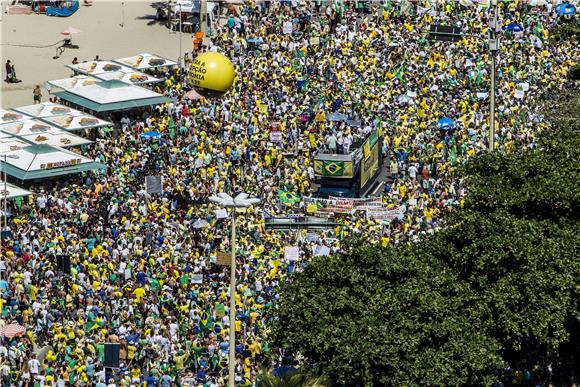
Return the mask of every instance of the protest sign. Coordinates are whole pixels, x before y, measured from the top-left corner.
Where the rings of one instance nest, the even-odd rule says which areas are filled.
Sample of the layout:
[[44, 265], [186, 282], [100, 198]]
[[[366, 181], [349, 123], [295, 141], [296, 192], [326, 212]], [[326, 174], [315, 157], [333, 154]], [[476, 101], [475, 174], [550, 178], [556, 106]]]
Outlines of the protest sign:
[[297, 261], [299, 258], [299, 247], [297, 246], [285, 246], [284, 251], [285, 255], [285, 259], [288, 261]]
[[284, 22], [283, 25], [283, 34], [292, 34], [293, 30], [293, 26], [292, 22]]
[[221, 219], [229, 217], [226, 209], [216, 209], [215, 212], [217, 219]]
[[230, 253], [226, 252], [218, 252], [217, 255], [216, 259], [216, 263], [221, 266], [230, 266], [231, 262], [231, 257]]

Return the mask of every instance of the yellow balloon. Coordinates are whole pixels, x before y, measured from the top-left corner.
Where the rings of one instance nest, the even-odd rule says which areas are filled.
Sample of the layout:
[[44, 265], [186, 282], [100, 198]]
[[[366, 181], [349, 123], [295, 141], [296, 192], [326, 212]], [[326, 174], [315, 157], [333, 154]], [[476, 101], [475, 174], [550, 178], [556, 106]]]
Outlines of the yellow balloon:
[[194, 89], [201, 95], [209, 98], [213, 98], [223, 96], [230, 89], [233, 83], [235, 75], [234, 67], [231, 61], [224, 55], [216, 52], [206, 52], [196, 57], [190, 66], [189, 79]]

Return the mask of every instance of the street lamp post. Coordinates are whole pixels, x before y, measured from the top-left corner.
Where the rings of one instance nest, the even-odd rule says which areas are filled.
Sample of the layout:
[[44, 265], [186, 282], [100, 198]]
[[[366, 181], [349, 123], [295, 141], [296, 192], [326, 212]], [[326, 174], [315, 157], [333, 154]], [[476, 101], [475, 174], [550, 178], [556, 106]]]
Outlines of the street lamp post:
[[494, 11], [494, 16], [490, 18], [489, 27], [489, 47], [491, 63], [491, 76], [490, 99], [490, 117], [489, 140], [489, 150], [491, 153], [494, 149], [495, 116], [496, 115], [495, 108], [496, 71], [496, 56], [499, 49], [499, 39], [496, 34], [500, 29], [500, 25], [498, 17], [498, 4], [493, 4], [493, 1], [492, 4]]
[[180, 1], [179, 4], [179, 57], [178, 61], [180, 70], [182, 67], [182, 5]]
[[[496, 78], [496, 57], [500, 47], [500, 43], [499, 32], [501, 32], [501, 24], [499, 20], [499, 7], [496, 0], [493, 0], [489, 3], [493, 10], [493, 16], [489, 18], [488, 41], [491, 73], [490, 80], [490, 91], [489, 95], [490, 101], [489, 125], [488, 135], [489, 139], [488, 144], [488, 151], [494, 151], [494, 145], [495, 120], [496, 112], [495, 102]], [[469, 34], [462, 34], [454, 31], [453, 27], [446, 27], [451, 30], [450, 32], [438, 31], [439, 25], [432, 25], [431, 29], [428, 33], [436, 40], [449, 41], [455, 41], [468, 36], [483, 39], [481, 36]]]
[[219, 193], [209, 198], [211, 202], [218, 204], [224, 207], [231, 208], [232, 215], [231, 236], [231, 251], [230, 274], [230, 302], [229, 315], [230, 325], [229, 346], [228, 383], [229, 387], [235, 387], [235, 316], [236, 272], [235, 250], [236, 248], [236, 209], [249, 207], [257, 203], [261, 200], [257, 198], [250, 198], [248, 194], [244, 193], [240, 193], [234, 198], [225, 193]]
[[3, 206], [4, 211], [3, 218], [2, 231], [5, 231], [8, 225], [7, 218], [7, 198], [8, 194], [7, 187], [7, 160], [8, 158], [13, 159], [19, 159], [19, 155], [9, 155], [5, 153], [1, 155], [4, 159], [3, 168], [3, 184], [4, 182], [3, 201], [4, 201]]
[[200, 30], [203, 34], [203, 35], [204, 40], [207, 36], [207, 11], [208, 7], [207, 0], [201, 0], [200, 3]]

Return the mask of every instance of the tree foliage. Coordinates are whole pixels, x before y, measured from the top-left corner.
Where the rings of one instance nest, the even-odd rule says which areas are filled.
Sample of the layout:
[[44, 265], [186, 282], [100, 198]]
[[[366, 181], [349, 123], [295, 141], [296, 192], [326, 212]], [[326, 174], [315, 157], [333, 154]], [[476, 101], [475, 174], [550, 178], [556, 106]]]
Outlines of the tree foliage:
[[[383, 249], [358, 243], [348, 252], [329, 257], [318, 257], [284, 287], [272, 333], [275, 344], [300, 354], [339, 384], [359, 382], [381, 385], [446, 385], [489, 384], [503, 363], [516, 364], [524, 360], [540, 365], [572, 362], [578, 351], [570, 341], [580, 326], [580, 287], [579, 224], [578, 220], [580, 140], [580, 97], [566, 92], [546, 102], [546, 118], [550, 124], [542, 132], [535, 147], [528, 147], [514, 154], [491, 153], [474, 159], [461, 172], [469, 194], [464, 206], [448, 216], [445, 229], [414, 244]], [[575, 371], [563, 364], [560, 370], [567, 376]]]
[[300, 276], [285, 288], [285, 294], [278, 309], [278, 320], [274, 327], [274, 335], [283, 347], [289, 348], [316, 362], [318, 367], [340, 383], [367, 381], [379, 385], [440, 385], [485, 384], [491, 380], [480, 377], [501, 364], [498, 352], [499, 344], [481, 332], [482, 324], [472, 318], [471, 308], [473, 297], [468, 287], [456, 279], [453, 272], [417, 259], [413, 246], [400, 249], [357, 248], [350, 253], [314, 259]]

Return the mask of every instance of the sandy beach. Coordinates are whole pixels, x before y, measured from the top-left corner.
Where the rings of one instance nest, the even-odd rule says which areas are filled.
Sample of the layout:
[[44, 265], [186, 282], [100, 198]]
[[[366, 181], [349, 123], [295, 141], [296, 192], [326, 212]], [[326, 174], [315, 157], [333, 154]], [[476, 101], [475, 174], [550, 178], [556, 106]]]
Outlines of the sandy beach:
[[[9, 2], [3, 0], [2, 7], [1, 34], [2, 48], [2, 79], [6, 77], [4, 66], [8, 58], [14, 63], [18, 78], [23, 82], [15, 84], [2, 83], [0, 106], [5, 109], [33, 103], [32, 92], [34, 86], [38, 84], [42, 85], [47, 80], [67, 78], [73, 73], [64, 65], [70, 64], [75, 56], [80, 61], [93, 60], [97, 54], [102, 59], [111, 59], [135, 55], [144, 52], [160, 55], [176, 61], [179, 56], [179, 33], [172, 32], [162, 24], [155, 21], [154, 1], [104, 1], [94, 0], [91, 7], [81, 6], [75, 14], [68, 18], [50, 17], [43, 14], [21, 15], [11, 15], [4, 13]], [[70, 26], [81, 30], [80, 34], [73, 36], [73, 44], [79, 45], [79, 49], [66, 49], [59, 59], [53, 59], [58, 45], [52, 45], [64, 39], [60, 32]], [[192, 50], [193, 34], [181, 33], [183, 52]], [[48, 100], [48, 93], [43, 87], [43, 101]]]

